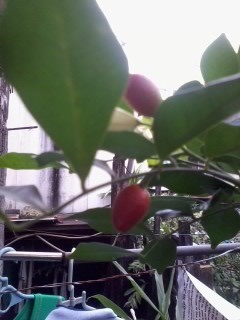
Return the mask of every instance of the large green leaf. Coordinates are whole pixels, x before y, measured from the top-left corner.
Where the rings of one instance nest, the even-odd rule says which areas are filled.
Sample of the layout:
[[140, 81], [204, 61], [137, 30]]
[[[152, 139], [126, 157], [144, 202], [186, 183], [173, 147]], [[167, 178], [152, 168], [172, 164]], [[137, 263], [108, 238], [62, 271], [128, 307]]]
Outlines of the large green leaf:
[[239, 72], [239, 66], [238, 59], [237, 55], [228, 39], [226, 38], [225, 34], [221, 34], [205, 51], [202, 56], [200, 65], [203, 78], [207, 82], [221, 78], [229, 75], [234, 74]]
[[68, 257], [71, 259], [86, 261], [97, 261], [95, 262], [113, 261], [119, 258], [130, 257], [137, 256], [137, 254], [124, 249], [119, 247], [113, 246], [107, 244], [96, 242], [93, 242], [89, 243], [79, 243], [75, 251]]
[[0, 24], [0, 52], [1, 64], [9, 81], [14, 85], [27, 107], [40, 124], [47, 132], [59, 148], [63, 150], [66, 156], [82, 179], [85, 180], [94, 158], [95, 153], [101, 143], [113, 110], [122, 95], [128, 75], [126, 58], [121, 47], [111, 30], [107, 21], [94, 0], [83, 0], [79, 1], [71, 0], [9, 0]]
[[[193, 169], [182, 169], [180, 170], [172, 168], [172, 169], [168, 171], [164, 171], [160, 174], [155, 176], [151, 183], [151, 184], [156, 185], [160, 185], [165, 187], [174, 192], [182, 194], [195, 195], [214, 194], [217, 190], [222, 189], [231, 193], [234, 189], [233, 186], [224, 181], [210, 175], [205, 172], [200, 170], [196, 171]], [[179, 209], [173, 207], [172, 209]]]
[[118, 316], [124, 318], [122, 319], [131, 320], [131, 318], [126, 314], [124, 310], [117, 305], [112, 301], [106, 297], [100, 294], [99, 294], [89, 297], [89, 299], [94, 298], [100, 301], [104, 307], [112, 309]]
[[225, 208], [219, 204], [217, 204], [210, 208], [203, 213], [203, 217], [201, 222], [207, 233], [210, 238], [212, 247], [214, 248], [220, 243], [225, 240], [233, 238], [240, 230], [240, 216], [237, 210], [229, 207]]
[[[111, 209], [109, 208], [92, 208], [94, 209], [89, 209], [83, 212], [78, 213], [70, 216], [65, 219], [71, 219], [83, 221], [89, 224], [89, 226], [98, 231], [101, 232], [108, 234], [116, 234], [117, 232], [114, 228], [112, 224], [112, 216]], [[145, 223], [139, 223], [132, 231], [131, 229], [131, 233], [134, 234], [152, 235], [151, 231], [143, 224]]]
[[176, 244], [174, 240], [168, 238], [164, 238], [159, 240], [154, 240], [149, 243], [140, 254], [140, 260], [144, 263], [146, 263], [157, 269], [158, 272], [161, 273], [165, 270], [167, 266], [173, 265], [176, 258]]
[[151, 197], [151, 203], [149, 211], [147, 218], [149, 218], [152, 216], [154, 216], [157, 211], [169, 209], [172, 210], [180, 211], [184, 215], [192, 215], [192, 211], [191, 206], [194, 202], [194, 201], [188, 198], [173, 196], [174, 197], [168, 196], [158, 196], [154, 197]]
[[141, 162], [157, 153], [153, 143], [142, 136], [136, 133], [128, 131], [123, 131], [121, 132], [108, 132], [105, 137], [101, 149], [123, 156], [127, 158], [135, 159], [139, 162]]
[[209, 130], [205, 136], [205, 150], [206, 156], [210, 157], [208, 158], [213, 158], [225, 155], [231, 153], [235, 151], [240, 151], [240, 127], [222, 123], [215, 127], [211, 130]]
[[153, 127], [155, 143], [159, 154], [161, 158], [165, 158], [171, 153], [219, 122], [240, 110], [240, 73], [208, 84], [205, 87], [188, 91], [184, 93], [173, 96], [165, 100], [157, 111], [155, 117]]

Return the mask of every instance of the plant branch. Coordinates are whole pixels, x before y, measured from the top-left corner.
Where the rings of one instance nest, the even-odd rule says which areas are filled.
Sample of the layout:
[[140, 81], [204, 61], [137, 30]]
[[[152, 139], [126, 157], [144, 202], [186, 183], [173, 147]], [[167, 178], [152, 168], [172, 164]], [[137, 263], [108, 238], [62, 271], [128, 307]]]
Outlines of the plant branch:
[[[226, 172], [216, 165], [208, 160], [205, 159], [195, 153], [187, 148], [188, 147], [182, 147], [182, 148], [185, 153], [186, 154], [191, 157], [196, 159], [201, 162], [204, 163], [204, 167], [206, 167], [206, 172], [208, 169], [208, 167], [210, 167], [216, 170], [226, 174]], [[200, 164], [196, 164], [196, 163], [194, 164], [198, 166]]]
[[61, 205], [53, 210], [44, 214], [44, 215], [35, 219], [19, 225], [13, 224], [5, 215], [5, 219], [7, 227], [16, 231], [21, 231], [34, 225], [35, 223], [43, 218], [50, 217], [62, 211], [65, 207], [78, 200], [86, 195], [95, 191], [101, 188], [109, 185], [113, 183], [117, 183], [126, 181], [130, 179], [144, 176], [145, 181], [149, 179], [151, 175], [156, 173], [176, 171], [179, 172], [183, 171], [192, 172], [200, 172], [207, 173], [211, 175], [230, 183], [240, 188], [240, 181], [239, 181], [230, 175], [225, 175], [227, 174], [214, 170], [210, 170], [206, 171], [205, 169], [184, 168], [178, 167], [180, 168], [164, 168], [164, 166], [149, 171], [126, 176], [118, 178], [112, 181], [107, 182], [85, 190], [81, 193], [75, 196], [71, 199]]

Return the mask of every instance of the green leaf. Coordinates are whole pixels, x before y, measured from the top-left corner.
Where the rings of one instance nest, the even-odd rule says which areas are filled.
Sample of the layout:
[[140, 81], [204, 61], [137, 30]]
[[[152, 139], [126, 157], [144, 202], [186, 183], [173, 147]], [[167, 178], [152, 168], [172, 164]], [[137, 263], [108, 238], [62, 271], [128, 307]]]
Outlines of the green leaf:
[[221, 34], [205, 51], [202, 56], [200, 64], [202, 75], [206, 83], [207, 82], [218, 79], [220, 78], [234, 74], [239, 72], [239, 66], [238, 59], [237, 55], [228, 39], [226, 38], [225, 34]]
[[228, 154], [227, 154], [223, 156], [217, 157], [215, 160], [218, 166], [219, 166], [225, 171], [230, 173], [239, 174], [240, 164], [240, 152], [236, 152]]
[[141, 162], [155, 154], [156, 154], [156, 150], [153, 143], [142, 136], [136, 133], [128, 131], [123, 131], [119, 132], [108, 132], [105, 137], [101, 149], [120, 155], [126, 158], [135, 159], [139, 162]]
[[[111, 208], [92, 208], [94, 209], [89, 209], [83, 212], [78, 213], [70, 216], [66, 218], [66, 220], [70, 219], [83, 221], [89, 224], [90, 227], [98, 231], [98, 232], [102, 232], [108, 234], [114, 234], [118, 233], [114, 228], [112, 224], [112, 217]], [[143, 224], [145, 223], [139, 223], [132, 231], [131, 229], [131, 233], [139, 235], [139, 234], [144, 235], [152, 235], [152, 232]]]
[[153, 126], [154, 138], [158, 153], [161, 158], [164, 159], [172, 152], [179, 148], [204, 132], [211, 127], [240, 110], [240, 73], [208, 84], [202, 88], [196, 89], [177, 95], [171, 97], [162, 102], [161, 107], [157, 111], [154, 120]]
[[148, 215], [147, 214], [147, 219], [153, 216], [154, 216], [157, 211], [169, 209], [172, 210], [181, 211], [184, 215], [191, 216], [192, 214], [191, 204], [195, 203], [194, 202], [194, 201], [184, 197], [180, 197], [174, 196], [173, 197], [169, 196], [158, 196], [154, 197], [151, 197], [151, 203]]
[[39, 166], [44, 167], [48, 166], [52, 164], [58, 163], [58, 165], [60, 165], [59, 162], [64, 161], [65, 161], [65, 158], [63, 154], [58, 152], [45, 152], [37, 156], [36, 157], [36, 161], [38, 162]]
[[190, 90], [195, 89], [202, 88], [203, 86], [199, 81], [195, 80], [188, 82], [179, 87], [177, 91], [173, 94], [176, 95], [187, 92], [188, 91], [192, 91]]
[[203, 156], [204, 141], [198, 137], [197, 137], [193, 139], [186, 144], [187, 149], [188, 149], [194, 153], [200, 156]]
[[[172, 168], [171, 170], [167, 171], [163, 171], [161, 174], [155, 175], [151, 183], [151, 184], [156, 185], [160, 185], [165, 187], [174, 192], [182, 194], [195, 195], [213, 194], [220, 189], [226, 190], [224, 191], [232, 193], [234, 190], [233, 186], [203, 171], [199, 170], [197, 171], [193, 169], [182, 169], [180, 170]], [[173, 209], [179, 210], [176, 208], [168, 208]]]
[[[152, 301], [146, 294], [133, 278], [130, 276], [126, 276], [126, 277], [131, 283], [133, 287], [138, 293], [142, 298], [143, 299], [152, 307], [155, 311], [160, 312], [160, 311], [155, 305]], [[113, 263], [119, 271], [126, 275], [129, 273], [118, 263], [119, 262], [113, 261], [113, 262]]]
[[162, 304], [163, 308], [163, 312], [166, 316], [170, 316], [168, 315], [168, 311], [171, 301], [171, 295], [173, 287], [173, 283], [174, 279], [175, 269], [173, 268], [171, 272], [171, 274], [168, 286], [166, 293], [164, 297], [163, 306]]
[[0, 157], [0, 168], [7, 168], [17, 170], [35, 170], [50, 167], [56, 168], [67, 167], [62, 164], [58, 162], [57, 163], [58, 159], [57, 159], [43, 163], [38, 162], [38, 158], [43, 156], [45, 154], [41, 154], [38, 156], [34, 155], [36, 154], [24, 153], [19, 153], [11, 152], [13, 153], [8, 153], [1, 156]]
[[149, 168], [159, 167], [159, 166], [161, 162], [159, 158], [160, 157], [155, 156], [151, 157], [153, 158], [147, 159], [147, 163]]
[[13, 152], [15, 153], [8, 153], [1, 156], [0, 157], [0, 167], [3, 168], [8, 168], [16, 170], [23, 169], [38, 169], [40, 168], [37, 162], [34, 154], [26, 153], [17, 153]]
[[15, 201], [19, 201], [32, 206], [33, 208], [38, 209], [41, 211], [47, 211], [48, 209], [44, 202], [43, 203], [42, 197], [38, 189], [33, 185], [26, 185], [24, 186], [10, 186], [0, 187], [0, 196], [5, 196], [5, 197]]
[[240, 151], [240, 128], [239, 126], [235, 126], [223, 123], [222, 123], [215, 127], [211, 130], [209, 130], [205, 136], [205, 150], [206, 154], [209, 158], [213, 158], [225, 155], [235, 151]]
[[102, 142], [105, 130], [108, 126], [112, 112], [123, 92], [128, 75], [127, 60], [106, 19], [94, 0], [71, 1], [67, 0], [31, 0], [10, 0], [7, 4], [0, 26], [0, 55], [1, 63], [7, 78], [17, 90], [23, 101], [38, 122], [64, 153], [66, 158], [84, 181], [88, 174], [96, 152]]
[[115, 314], [117, 314], [117, 316], [122, 317], [122, 318], [127, 320], [131, 320], [131, 318], [126, 314], [124, 310], [117, 305], [112, 301], [106, 297], [100, 294], [96, 294], [98, 295], [95, 295], [88, 298], [90, 299], [94, 298], [100, 301], [104, 307], [112, 309]]
[[224, 206], [219, 204], [214, 205], [214, 206], [203, 212], [203, 216], [201, 222], [209, 237], [210, 237], [211, 243], [212, 248], [214, 248], [220, 243], [225, 240], [233, 238], [240, 230], [240, 216], [236, 209], [230, 208], [228, 207], [224, 208]]
[[162, 312], [165, 318], [163, 319], [169, 319], [168, 309], [171, 302], [171, 296], [173, 284], [175, 270], [173, 268], [172, 270], [170, 278], [170, 279], [166, 293], [165, 292], [163, 281], [163, 275], [157, 273], [157, 271], [154, 273], [157, 290], [157, 294], [158, 298], [159, 308]]
[[86, 261], [104, 262], [105, 261], [113, 261], [120, 258], [137, 256], [137, 254], [129, 251], [122, 248], [102, 243], [96, 242], [93, 242], [89, 243], [79, 243], [75, 251], [68, 257], [71, 259]]
[[174, 240], [167, 238], [163, 238], [163, 239], [151, 241], [144, 249], [141, 253], [139, 258], [141, 262], [146, 263], [150, 265], [154, 268], [156, 268], [159, 273], [162, 273], [168, 266], [173, 265], [176, 258], [176, 244]]
[[124, 99], [121, 99], [117, 105], [118, 107], [128, 112], [133, 113], [134, 111]]
[[158, 300], [159, 309], [162, 310], [163, 310], [163, 307], [165, 295], [165, 291], [163, 282], [163, 278], [162, 274], [158, 274], [157, 270], [156, 272], [155, 270], [154, 275], [156, 284], [156, 288]]

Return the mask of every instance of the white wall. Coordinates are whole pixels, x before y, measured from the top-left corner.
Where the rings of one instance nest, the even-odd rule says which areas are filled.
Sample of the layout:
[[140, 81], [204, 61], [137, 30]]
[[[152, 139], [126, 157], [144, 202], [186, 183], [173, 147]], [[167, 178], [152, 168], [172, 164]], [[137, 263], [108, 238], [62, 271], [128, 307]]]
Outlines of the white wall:
[[[42, 130], [37, 123], [29, 113], [16, 93], [15, 92], [10, 95], [9, 116], [7, 126], [11, 128], [31, 126], [37, 126], [39, 128], [23, 130], [9, 130], [8, 143], [8, 152], [18, 152], [40, 154], [40, 153], [53, 150], [52, 144], [50, 140]], [[51, 197], [51, 169], [37, 170], [9, 170], [7, 172], [7, 178], [6, 185], [18, 185], [16, 186], [31, 184], [37, 185], [45, 201], [49, 204]], [[71, 174], [66, 170], [61, 169], [60, 182], [60, 203], [63, 203], [81, 192], [79, 180], [75, 174]], [[98, 194], [108, 191], [111, 187], [106, 187], [96, 191], [70, 205], [63, 210], [63, 212], [74, 212], [83, 211], [89, 208], [108, 204], [110, 199], [104, 200]], [[87, 187], [90, 188], [94, 186], [110, 180], [109, 175], [99, 168], [93, 167], [87, 180]], [[7, 209], [20, 209], [26, 205], [7, 199]], [[112, 154], [100, 151], [97, 155], [97, 159], [112, 159]]]

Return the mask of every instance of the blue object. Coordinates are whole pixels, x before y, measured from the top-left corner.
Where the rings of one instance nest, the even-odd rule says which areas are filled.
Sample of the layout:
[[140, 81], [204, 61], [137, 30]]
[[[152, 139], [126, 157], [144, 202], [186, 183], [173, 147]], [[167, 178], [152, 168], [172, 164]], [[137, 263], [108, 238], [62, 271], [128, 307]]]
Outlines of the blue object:
[[119, 318], [118, 318], [114, 312], [110, 309], [108, 308], [91, 310], [91, 311], [75, 309], [73, 308], [59, 307], [52, 311], [45, 320], [60, 320], [64, 319], [73, 320], [118, 320], [116, 319], [124, 320]]
[[[8, 277], [0, 277], [0, 281], [2, 284], [0, 291], [0, 297], [5, 294], [10, 294], [10, 301], [7, 308], [3, 309], [5, 310], [0, 309], [0, 314], [4, 314], [5, 313], [13, 306], [24, 300], [30, 299], [34, 299], [35, 298], [33, 294], [25, 294], [20, 292], [15, 288], [12, 286], [8, 284]], [[8, 252], [14, 251], [16, 250], [10, 247], [5, 247], [0, 250], [0, 260], [2, 256], [3, 255]]]

